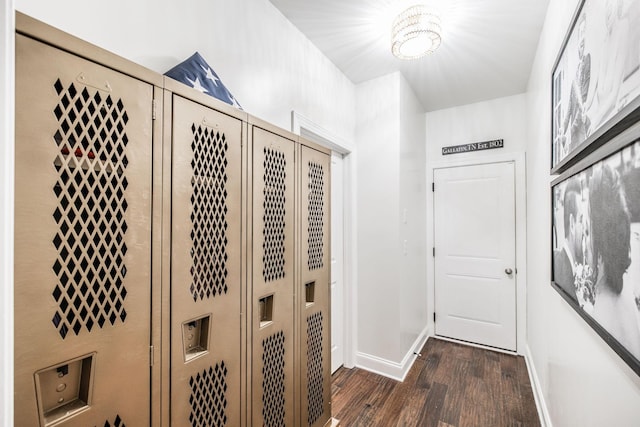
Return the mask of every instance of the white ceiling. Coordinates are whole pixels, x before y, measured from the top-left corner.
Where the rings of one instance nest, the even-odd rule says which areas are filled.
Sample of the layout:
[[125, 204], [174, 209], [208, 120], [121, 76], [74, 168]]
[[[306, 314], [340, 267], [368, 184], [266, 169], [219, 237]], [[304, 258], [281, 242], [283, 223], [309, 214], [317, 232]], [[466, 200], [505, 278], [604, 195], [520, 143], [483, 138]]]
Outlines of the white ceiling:
[[395, 58], [390, 52], [390, 25], [396, 14], [421, 0], [273, 0], [269, 0], [305, 35], [353, 82], [358, 83], [396, 71], [401, 71], [421, 101], [426, 111], [434, 110], [517, 94], [525, 91], [549, 0], [423, 0], [422, 2], [439, 10], [443, 26], [442, 44], [436, 52], [420, 59], [407, 61]]

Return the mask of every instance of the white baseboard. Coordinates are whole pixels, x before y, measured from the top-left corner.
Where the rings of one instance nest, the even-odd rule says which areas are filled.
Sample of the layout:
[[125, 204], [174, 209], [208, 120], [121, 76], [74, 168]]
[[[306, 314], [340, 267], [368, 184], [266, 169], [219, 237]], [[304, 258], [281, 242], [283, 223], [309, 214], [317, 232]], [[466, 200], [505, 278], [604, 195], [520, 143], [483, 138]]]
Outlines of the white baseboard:
[[372, 355], [360, 352], [356, 353], [356, 367], [387, 377], [399, 381], [403, 381], [413, 364], [416, 358], [416, 354], [421, 350], [429, 336], [429, 330], [426, 326], [425, 329], [421, 332], [400, 363], [391, 361]]
[[[420, 352], [426, 343], [426, 342], [431, 335], [430, 332], [428, 325], [421, 333], [415, 341], [411, 351], [412, 355], [416, 355], [415, 354]], [[405, 374], [408, 373], [408, 369]]]
[[552, 424], [544, 396], [535, 367], [530, 349], [527, 343], [525, 347], [525, 360], [529, 376], [532, 386], [535, 402], [542, 427], [552, 427]]

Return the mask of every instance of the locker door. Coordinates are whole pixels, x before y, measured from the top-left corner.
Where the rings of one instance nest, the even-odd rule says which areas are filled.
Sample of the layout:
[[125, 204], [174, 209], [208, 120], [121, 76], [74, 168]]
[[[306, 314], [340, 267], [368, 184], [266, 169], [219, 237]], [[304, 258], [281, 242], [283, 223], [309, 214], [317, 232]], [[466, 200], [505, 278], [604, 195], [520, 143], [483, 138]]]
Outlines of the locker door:
[[293, 426], [294, 412], [294, 311], [293, 291], [294, 277], [294, 194], [294, 162], [295, 146], [294, 142], [258, 128], [253, 127], [253, 179], [252, 322], [252, 397], [251, 401], [253, 425], [269, 427]]
[[149, 426], [150, 399], [151, 185], [152, 123], [152, 86], [18, 34], [16, 40], [16, 210], [15, 237], [15, 418], [17, 426]]
[[173, 95], [172, 258], [171, 308], [171, 417], [173, 426], [240, 426], [241, 396], [241, 284], [241, 233], [242, 121]]
[[330, 400], [331, 396], [330, 325], [330, 246], [329, 242], [330, 232], [329, 212], [330, 204], [330, 156], [308, 147], [301, 146], [301, 240], [301, 278], [298, 291], [300, 341], [301, 415], [300, 425], [311, 426], [324, 426], [331, 417]]

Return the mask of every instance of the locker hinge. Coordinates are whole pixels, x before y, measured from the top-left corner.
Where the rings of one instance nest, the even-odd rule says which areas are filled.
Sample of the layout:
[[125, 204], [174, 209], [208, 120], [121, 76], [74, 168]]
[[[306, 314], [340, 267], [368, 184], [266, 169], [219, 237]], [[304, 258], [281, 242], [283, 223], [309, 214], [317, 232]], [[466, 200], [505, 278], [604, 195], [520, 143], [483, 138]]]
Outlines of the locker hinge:
[[433, 320], [435, 324], [436, 321], [436, 312], [434, 312], [433, 315]]
[[433, 247], [432, 250], [433, 257], [435, 257], [435, 247]]
[[150, 366], [154, 366], [154, 347], [152, 344], [150, 347]]
[[152, 120], [156, 120], [157, 114], [157, 103], [156, 99], [153, 99], [152, 104]]
[[435, 192], [435, 184], [433, 181], [432, 186], [432, 192]]

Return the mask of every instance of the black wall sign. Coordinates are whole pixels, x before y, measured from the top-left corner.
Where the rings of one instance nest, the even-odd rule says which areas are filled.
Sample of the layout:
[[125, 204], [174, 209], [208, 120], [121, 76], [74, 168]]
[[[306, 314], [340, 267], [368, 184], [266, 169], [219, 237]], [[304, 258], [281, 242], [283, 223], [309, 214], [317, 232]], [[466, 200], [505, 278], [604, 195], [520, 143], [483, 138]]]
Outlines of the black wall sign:
[[503, 148], [504, 146], [504, 139], [499, 139], [495, 140], [473, 143], [460, 145], [443, 147], [442, 150], [442, 155], [456, 154], [461, 153], [484, 150], [490, 149]]

